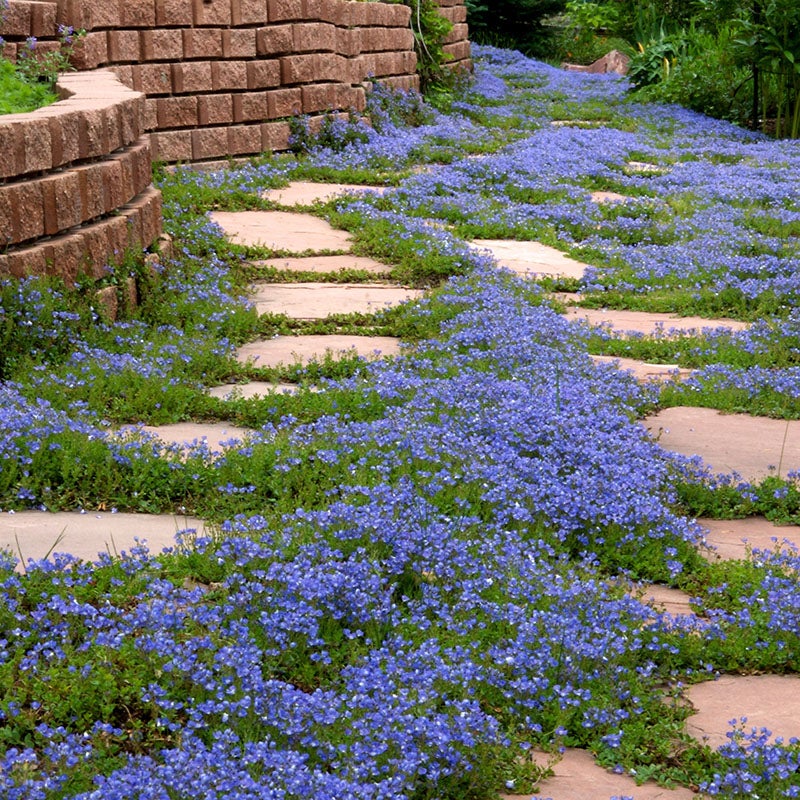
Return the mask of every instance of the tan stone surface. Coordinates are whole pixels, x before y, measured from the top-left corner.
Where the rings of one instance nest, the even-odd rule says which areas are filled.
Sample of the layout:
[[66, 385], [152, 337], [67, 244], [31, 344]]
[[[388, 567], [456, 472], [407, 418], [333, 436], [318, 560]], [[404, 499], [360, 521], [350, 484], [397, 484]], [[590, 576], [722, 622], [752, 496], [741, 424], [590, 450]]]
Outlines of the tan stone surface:
[[163, 548], [176, 546], [175, 535], [178, 530], [194, 529], [200, 536], [206, 531], [203, 521], [194, 517], [102, 512], [58, 512], [24, 511], [0, 514], [0, 549], [9, 550], [17, 558], [40, 560], [46, 557], [48, 552], [69, 553], [83, 560], [95, 560], [99, 553], [117, 554], [131, 549], [136, 543], [136, 538], [144, 542], [151, 553], [159, 553]]
[[203, 423], [184, 422], [174, 424], [158, 426], [144, 426], [144, 430], [154, 434], [162, 441], [168, 444], [188, 445], [196, 441], [206, 441], [211, 449], [216, 451], [221, 449], [221, 444], [232, 439], [240, 440], [253, 432], [252, 430], [223, 423]]
[[[541, 781], [538, 792], [533, 796], [555, 800], [608, 800], [611, 796], [631, 797], [635, 800], [691, 800], [697, 796], [688, 789], [680, 788], [670, 790], [661, 787], [650, 781], [638, 787], [633, 777], [608, 771], [597, 765], [591, 753], [577, 749], [566, 749], [561, 760], [553, 766], [554, 776]], [[501, 795], [502, 800], [530, 800], [532, 794], [520, 795]], [[546, 763], [546, 759], [542, 756], [542, 763]]]
[[617, 202], [624, 202], [633, 198], [611, 191], [594, 191], [590, 196], [592, 201], [599, 204]]
[[537, 242], [505, 240], [493, 240], [477, 239], [468, 243], [474, 248], [490, 251], [500, 266], [510, 270], [523, 277], [547, 276], [552, 277], [582, 278], [587, 266], [565, 255], [561, 251]]
[[677, 407], [664, 410], [645, 419], [644, 424], [664, 449], [686, 455], [698, 455], [717, 473], [737, 473], [748, 481], [755, 481], [772, 474], [786, 475], [788, 471], [800, 468], [800, 421], [785, 421], [738, 414], [723, 414], [713, 409]]
[[697, 740], [706, 742], [714, 749], [728, 741], [726, 734], [730, 729], [729, 720], [747, 717], [746, 729], [765, 727], [770, 730], [773, 736], [800, 737], [800, 675], [757, 675], [745, 676], [723, 675], [718, 680], [696, 684], [688, 688], [686, 696], [697, 712], [688, 718], [686, 725], [687, 732]]
[[207, 390], [208, 395], [224, 400], [228, 400], [236, 398], [249, 399], [264, 397], [273, 394], [295, 394], [299, 388], [295, 384], [273, 383], [256, 381], [241, 384], [228, 384], [212, 387]]
[[396, 355], [400, 352], [398, 339], [391, 337], [366, 337], [350, 335], [310, 335], [297, 337], [280, 336], [273, 339], [253, 342], [242, 346], [237, 352], [237, 359], [242, 363], [253, 361], [254, 365], [262, 367], [272, 367], [282, 364], [291, 364], [323, 358], [328, 351], [336, 355], [353, 351], [366, 358]]
[[774, 550], [778, 546], [785, 550], [791, 546], [784, 544], [785, 540], [800, 548], [800, 525], [776, 525], [763, 517], [756, 516], [734, 520], [723, 520], [701, 519], [697, 521], [707, 530], [707, 542], [713, 548], [710, 557], [722, 560], [741, 560], [747, 558], [748, 549]]
[[593, 326], [603, 326], [612, 328], [617, 333], [633, 332], [651, 336], [660, 333], [664, 339], [672, 332], [677, 335], [693, 332], [699, 333], [704, 330], [722, 328], [737, 331], [746, 329], [748, 324], [737, 320], [723, 319], [714, 320], [693, 316], [683, 317], [666, 313], [644, 312], [620, 309], [595, 309], [576, 307], [568, 307], [563, 314], [568, 320], [584, 321]]
[[384, 193], [386, 187], [374, 187], [351, 184], [330, 184], [301, 181], [291, 182], [287, 187], [268, 190], [262, 193], [262, 197], [285, 206], [304, 206], [311, 205], [317, 202], [326, 202], [338, 196], [346, 194]]
[[281, 258], [260, 260], [251, 262], [253, 266], [258, 267], [262, 266], [292, 272], [337, 273], [343, 270], [358, 270], [377, 275], [385, 275], [391, 272], [391, 267], [371, 258], [347, 254], [345, 255], [321, 256], [314, 256], [303, 258]]
[[332, 314], [343, 313], [373, 313], [422, 296], [423, 292], [393, 285], [369, 284], [296, 283], [290, 284], [261, 283], [251, 286], [251, 298], [259, 314], [273, 313], [284, 314], [295, 319], [323, 319]]
[[680, 590], [657, 584], [648, 584], [636, 587], [632, 594], [642, 602], [652, 606], [655, 610], [668, 613], [673, 616], [686, 615], [695, 615], [690, 605], [690, 596]]
[[217, 211], [210, 214], [210, 219], [219, 225], [232, 242], [248, 246], [263, 246], [271, 249], [300, 253], [308, 251], [349, 250], [352, 239], [348, 233], [335, 229], [325, 221], [311, 215], [276, 211], [247, 211], [231, 212]]
[[676, 376], [682, 378], [690, 374], [691, 370], [683, 369], [675, 365], [651, 364], [633, 359], [598, 355], [592, 355], [591, 358], [597, 363], [615, 363], [620, 370], [629, 371], [635, 379], [641, 381], [668, 380]]

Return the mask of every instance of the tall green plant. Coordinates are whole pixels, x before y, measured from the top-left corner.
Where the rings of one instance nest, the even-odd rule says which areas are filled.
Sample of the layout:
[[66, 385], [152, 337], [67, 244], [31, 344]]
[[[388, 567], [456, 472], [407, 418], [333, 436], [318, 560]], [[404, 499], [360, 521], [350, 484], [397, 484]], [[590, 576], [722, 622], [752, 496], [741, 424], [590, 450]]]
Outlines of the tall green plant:
[[474, 41], [489, 44], [499, 44], [514, 47], [529, 55], [546, 55], [542, 44], [546, 39], [546, 32], [542, 22], [548, 17], [564, 11], [567, 0], [490, 0], [466, 0], [471, 35]]

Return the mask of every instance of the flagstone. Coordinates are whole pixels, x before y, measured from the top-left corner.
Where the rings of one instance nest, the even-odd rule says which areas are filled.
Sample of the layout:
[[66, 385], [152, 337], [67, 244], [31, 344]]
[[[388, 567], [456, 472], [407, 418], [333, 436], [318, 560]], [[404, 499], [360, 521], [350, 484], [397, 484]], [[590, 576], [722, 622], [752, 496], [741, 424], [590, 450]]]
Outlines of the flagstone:
[[221, 227], [226, 236], [234, 243], [247, 246], [260, 246], [275, 250], [302, 253], [309, 251], [326, 251], [349, 250], [352, 240], [347, 232], [335, 229], [326, 221], [312, 215], [278, 211], [241, 211], [233, 212], [215, 211], [210, 214], [210, 219]]
[[658, 584], [648, 584], [636, 587], [632, 594], [643, 603], [651, 605], [655, 610], [667, 613], [673, 616], [695, 616], [690, 604], [690, 595], [680, 590]]
[[766, 727], [774, 737], [781, 736], [786, 740], [791, 737], [800, 737], [800, 675], [723, 675], [716, 680], [692, 685], [686, 691], [686, 698], [697, 711], [686, 721], [686, 731], [694, 738], [716, 748], [726, 743], [731, 720], [746, 717], [745, 730]]
[[643, 424], [665, 450], [688, 456], [698, 455], [716, 473], [736, 473], [747, 481], [757, 481], [770, 475], [784, 476], [790, 471], [800, 468], [800, 421], [785, 421], [739, 414], [723, 414], [713, 409], [686, 407], [665, 409], [645, 419]]
[[290, 258], [279, 258], [254, 261], [250, 262], [255, 267], [269, 267], [279, 270], [291, 272], [335, 273], [345, 270], [357, 270], [377, 275], [388, 275], [392, 268], [371, 258], [347, 254], [345, 255], [317, 256]]
[[262, 197], [285, 206], [307, 206], [319, 202], [325, 202], [344, 194], [364, 194], [368, 193], [381, 194], [385, 193], [386, 187], [336, 183], [336, 184], [319, 183], [306, 181], [295, 181], [285, 187], [267, 190], [262, 193]]
[[[554, 775], [541, 781], [538, 792], [532, 798], [551, 798], [551, 800], [606, 800], [610, 797], [631, 797], [637, 800], [691, 800], [697, 796], [690, 790], [685, 788], [667, 789], [649, 781], [638, 787], [634, 778], [626, 774], [618, 774], [600, 767], [588, 751], [568, 747], [563, 753], [559, 761], [552, 766]], [[532, 800], [529, 793], [524, 795], [501, 794], [502, 800]], [[543, 765], [548, 764], [548, 755], [542, 754], [537, 757], [537, 761]]]
[[653, 364], [629, 358], [598, 355], [592, 355], [591, 358], [597, 363], [613, 363], [621, 370], [630, 372], [635, 379], [642, 382], [651, 381], [664, 381], [676, 378], [684, 378], [690, 374], [691, 370], [685, 369], [673, 364]]
[[660, 334], [662, 338], [723, 328], [733, 331], [739, 331], [748, 328], [748, 323], [730, 319], [710, 319], [694, 316], [681, 317], [673, 314], [637, 311], [622, 309], [596, 309], [576, 307], [568, 307], [563, 314], [567, 319], [586, 322], [590, 325], [610, 327], [616, 333], [638, 333], [650, 336]]
[[251, 285], [251, 298], [259, 314], [273, 313], [286, 315], [295, 319], [324, 319], [332, 314], [365, 313], [371, 314], [422, 296], [422, 291], [386, 284], [358, 284], [302, 283], [280, 284], [261, 282]]
[[335, 355], [354, 353], [365, 358], [396, 355], [400, 353], [399, 339], [392, 337], [374, 337], [351, 335], [307, 335], [305, 336], [281, 336], [266, 340], [261, 340], [244, 345], [237, 350], [237, 360], [241, 363], [253, 362], [257, 367], [275, 367], [281, 364], [303, 363], [316, 359], [323, 359], [328, 352]]
[[707, 530], [706, 540], [712, 549], [708, 557], [719, 560], [742, 560], [747, 558], [749, 549], [757, 549], [773, 551], [778, 547], [782, 550], [791, 549], [792, 545], [800, 548], [800, 525], [777, 525], [761, 516], [754, 516], [743, 519], [727, 520], [699, 519], [699, 523]]
[[297, 392], [299, 387], [295, 384], [262, 382], [264, 381], [254, 381], [241, 384], [228, 384], [211, 387], [205, 392], [210, 396], [223, 400], [240, 399], [251, 399], [264, 397], [275, 394], [293, 394]]
[[155, 435], [166, 444], [189, 445], [195, 442], [206, 442], [212, 451], [220, 451], [226, 443], [232, 440], [241, 440], [253, 432], [253, 430], [224, 423], [204, 423], [182, 422], [180, 423], [157, 426], [143, 426], [144, 430]]
[[595, 191], [591, 193], [590, 197], [592, 201], [598, 204], [617, 202], [625, 202], [634, 198], [611, 191]]
[[96, 560], [101, 553], [116, 555], [129, 550], [139, 542], [144, 542], [152, 554], [176, 545], [176, 532], [181, 531], [194, 531], [198, 536], [206, 533], [205, 523], [199, 518], [166, 514], [161, 515], [103, 512], [65, 512], [24, 511], [0, 513], [0, 549], [9, 551], [24, 564], [29, 559], [40, 560], [52, 553], [69, 553], [82, 560]]
[[490, 252], [501, 266], [523, 277], [561, 277], [581, 279], [588, 266], [571, 258], [557, 249], [537, 242], [525, 241], [477, 239], [468, 243], [473, 247]]
[[635, 161], [627, 161], [626, 166], [628, 171], [641, 174], [660, 175], [665, 173], [669, 170], [661, 166], [647, 162]]

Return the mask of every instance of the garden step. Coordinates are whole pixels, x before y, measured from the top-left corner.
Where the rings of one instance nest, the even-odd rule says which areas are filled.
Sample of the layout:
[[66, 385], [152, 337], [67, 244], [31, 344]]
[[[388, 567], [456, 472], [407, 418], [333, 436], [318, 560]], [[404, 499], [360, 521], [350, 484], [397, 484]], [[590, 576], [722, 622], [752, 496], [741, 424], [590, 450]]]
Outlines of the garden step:
[[687, 719], [686, 728], [688, 733], [699, 741], [707, 743], [714, 749], [729, 741], [725, 734], [730, 730], [730, 720], [746, 717], [745, 731], [749, 732], [754, 727], [758, 728], [765, 727], [775, 736], [781, 736], [788, 741], [789, 737], [800, 737], [800, 675], [722, 675], [717, 680], [691, 685], [686, 692], [686, 698], [697, 711]]
[[706, 332], [720, 328], [732, 331], [740, 331], [748, 328], [748, 323], [730, 319], [710, 319], [694, 316], [684, 317], [672, 314], [615, 309], [592, 309], [572, 306], [567, 308], [563, 314], [568, 320], [583, 321], [593, 326], [602, 326], [611, 328], [615, 334], [636, 333], [663, 338]]
[[261, 194], [263, 198], [277, 203], [284, 206], [305, 206], [312, 205], [316, 202], [325, 202], [344, 194], [364, 194], [368, 193], [383, 194], [387, 188], [380, 186], [368, 186], [352, 184], [333, 184], [302, 181], [295, 181], [285, 187], [267, 190]]
[[388, 276], [393, 268], [367, 257], [346, 254], [348, 255], [314, 256], [302, 258], [277, 258], [254, 261], [250, 262], [253, 267], [262, 267], [291, 272], [310, 272], [322, 274], [333, 274], [346, 270], [357, 270], [371, 274]]
[[498, 265], [526, 278], [547, 277], [561, 277], [582, 279], [587, 266], [565, 255], [561, 251], [538, 242], [526, 241], [504, 240], [477, 239], [469, 242], [472, 247], [490, 252], [497, 261]]
[[204, 423], [182, 422], [180, 423], [155, 426], [144, 425], [143, 430], [156, 436], [164, 443], [178, 445], [184, 448], [194, 443], [206, 442], [212, 452], [221, 452], [230, 440], [240, 440], [253, 433], [252, 429], [248, 429], [225, 423]]
[[714, 473], [737, 473], [744, 480], [754, 482], [771, 475], [786, 476], [788, 472], [800, 468], [800, 421], [788, 421], [738, 414], [725, 414], [713, 409], [689, 407], [676, 407], [663, 410], [645, 419], [643, 424], [664, 449], [688, 456], [699, 455]]
[[773, 551], [778, 547], [782, 550], [791, 549], [792, 546], [800, 547], [800, 525], [777, 525], [761, 516], [755, 516], [743, 519], [729, 520], [699, 519], [698, 521], [707, 531], [706, 541], [713, 549], [707, 555], [713, 560], [741, 560], [747, 558], [748, 549], [759, 549]]
[[357, 284], [303, 283], [281, 284], [259, 282], [250, 286], [251, 298], [259, 314], [273, 313], [284, 314], [293, 319], [323, 319], [333, 314], [362, 313], [371, 314], [409, 300], [420, 298], [424, 292], [387, 284]]
[[176, 546], [176, 532], [191, 530], [204, 536], [205, 526], [203, 520], [184, 516], [102, 512], [62, 512], [24, 511], [0, 514], [0, 549], [9, 550], [18, 560], [21, 554], [24, 563], [29, 559], [41, 560], [51, 553], [69, 553], [82, 560], [96, 560], [100, 552], [115, 555], [133, 548], [138, 542], [145, 543], [150, 553], [158, 553], [164, 548]]
[[[638, 787], [633, 777], [623, 774], [616, 774], [597, 765], [592, 754], [584, 750], [568, 748], [560, 755], [560, 760], [552, 766], [554, 776], [540, 781], [538, 793], [534, 796], [554, 800], [605, 800], [610, 797], [631, 797], [637, 800], [691, 800], [697, 796], [691, 790], [683, 788], [665, 789], [650, 781]], [[500, 796], [504, 800], [530, 800], [531, 794], [521, 795], [504, 794]], [[552, 756], [545, 754], [536, 754], [536, 761], [543, 766], [547, 766]]]
[[352, 239], [348, 233], [334, 228], [327, 222], [312, 215], [278, 211], [245, 211], [231, 212], [217, 211], [210, 214], [210, 219], [222, 228], [223, 232], [233, 243], [248, 246], [259, 246], [275, 250], [299, 254], [311, 251], [321, 252], [330, 251], [349, 251]]
[[696, 616], [690, 605], [690, 595], [680, 590], [658, 584], [637, 585], [632, 593], [636, 597], [644, 604], [650, 605], [657, 611], [666, 613], [672, 616]]
[[597, 363], [615, 363], [620, 370], [629, 371], [635, 379], [642, 382], [657, 381], [666, 381], [677, 377], [679, 379], [687, 377], [692, 371], [673, 364], [653, 364], [630, 358], [599, 355], [592, 355], [591, 358]]
[[297, 392], [299, 387], [295, 384], [279, 383], [272, 383], [260, 381], [254, 381], [241, 384], [228, 384], [211, 387], [205, 392], [210, 396], [225, 400], [229, 400], [238, 398], [247, 399], [266, 397], [275, 394], [293, 394]]
[[255, 341], [240, 347], [237, 352], [237, 359], [241, 364], [250, 362], [259, 367], [275, 367], [282, 364], [289, 365], [323, 359], [328, 354], [339, 356], [345, 354], [354, 353], [368, 359], [400, 354], [399, 339], [392, 337], [372, 337], [352, 335], [306, 335], [304, 336], [280, 336], [272, 339]]

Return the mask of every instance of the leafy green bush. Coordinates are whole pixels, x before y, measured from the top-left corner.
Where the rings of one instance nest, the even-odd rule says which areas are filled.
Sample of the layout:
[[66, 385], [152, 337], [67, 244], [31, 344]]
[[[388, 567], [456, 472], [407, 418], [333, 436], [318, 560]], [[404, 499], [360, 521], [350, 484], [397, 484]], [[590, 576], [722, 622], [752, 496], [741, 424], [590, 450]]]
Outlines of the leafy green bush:
[[23, 113], [28, 112], [57, 101], [58, 97], [51, 91], [50, 87], [44, 84], [31, 84], [22, 79], [16, 71], [13, 64], [0, 58], [0, 114]]
[[485, 0], [466, 0], [471, 37], [475, 42], [500, 46], [513, 47], [527, 54], [547, 55], [547, 45], [550, 35], [542, 22], [548, 17], [563, 11], [566, 6], [566, 0], [494, 0], [490, 3]]

